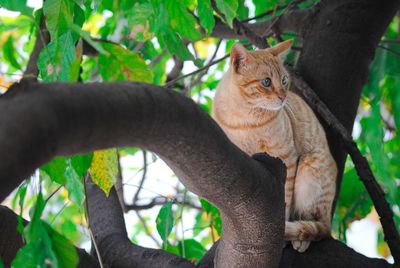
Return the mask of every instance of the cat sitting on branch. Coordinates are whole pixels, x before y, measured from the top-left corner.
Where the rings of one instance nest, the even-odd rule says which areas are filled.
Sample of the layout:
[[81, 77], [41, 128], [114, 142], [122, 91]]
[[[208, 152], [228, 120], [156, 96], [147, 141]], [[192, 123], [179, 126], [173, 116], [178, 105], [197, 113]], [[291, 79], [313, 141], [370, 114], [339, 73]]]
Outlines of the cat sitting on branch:
[[329, 149], [325, 132], [312, 110], [301, 97], [290, 91], [290, 79], [289, 74], [284, 67], [282, 57], [291, 46], [292, 40], [288, 40], [280, 43], [273, 47], [256, 51], [248, 51], [239, 43], [233, 46], [231, 52], [230, 67], [218, 85], [213, 104], [213, 117], [222, 128], [233, 143], [250, 155], [257, 153], [264, 152], [279, 158], [286, 164], [287, 174], [285, 186], [286, 219], [285, 230], [285, 241], [291, 241], [293, 248], [303, 253], [309, 246], [311, 241], [315, 241], [330, 236], [331, 228], [331, 212], [336, 186], [337, 167]]

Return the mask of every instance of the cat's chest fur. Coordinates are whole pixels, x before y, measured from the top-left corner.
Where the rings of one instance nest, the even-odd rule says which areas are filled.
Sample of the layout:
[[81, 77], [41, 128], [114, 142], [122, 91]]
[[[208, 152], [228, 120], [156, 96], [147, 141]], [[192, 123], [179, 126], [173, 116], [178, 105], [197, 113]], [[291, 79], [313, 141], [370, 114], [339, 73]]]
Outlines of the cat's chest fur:
[[[223, 129], [231, 141], [245, 152], [250, 155], [261, 152], [266, 152], [273, 156], [278, 157], [284, 161], [286, 165], [290, 167], [295, 165], [300, 153], [296, 146], [292, 121], [293, 120], [288, 113], [287, 109], [283, 109], [275, 113], [269, 114], [263, 117], [257, 118], [257, 114], [250, 115], [246, 117], [243, 117], [244, 121], [242, 121], [237, 118], [232, 117], [228, 118], [224, 118], [218, 113], [222, 112], [227, 115], [228, 110], [220, 111], [215, 111], [214, 117]], [[249, 117], [255, 117], [251, 121]], [[290, 177], [292, 174], [288, 174]], [[290, 101], [290, 96], [288, 101]], [[292, 170], [287, 170], [291, 172]]]

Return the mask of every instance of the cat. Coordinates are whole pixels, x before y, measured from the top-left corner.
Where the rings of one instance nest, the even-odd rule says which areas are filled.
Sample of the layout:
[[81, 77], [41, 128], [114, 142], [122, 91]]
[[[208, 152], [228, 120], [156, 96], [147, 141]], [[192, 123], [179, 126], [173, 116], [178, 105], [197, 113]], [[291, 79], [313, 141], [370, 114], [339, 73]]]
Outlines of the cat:
[[221, 127], [232, 142], [249, 155], [261, 152], [280, 158], [285, 164], [287, 169], [287, 174], [285, 186], [285, 241], [291, 241], [293, 248], [300, 252], [304, 252], [309, 246], [311, 241], [316, 241], [330, 236], [331, 228], [331, 210], [336, 187], [337, 166], [330, 152], [324, 130], [313, 112], [301, 97], [290, 91], [290, 77], [283, 65], [282, 57], [291, 45], [292, 41], [288, 40], [277, 44], [273, 47], [262, 50], [248, 51], [239, 43], [235, 44], [231, 50], [229, 69], [224, 75], [217, 88], [213, 103], [213, 117]]

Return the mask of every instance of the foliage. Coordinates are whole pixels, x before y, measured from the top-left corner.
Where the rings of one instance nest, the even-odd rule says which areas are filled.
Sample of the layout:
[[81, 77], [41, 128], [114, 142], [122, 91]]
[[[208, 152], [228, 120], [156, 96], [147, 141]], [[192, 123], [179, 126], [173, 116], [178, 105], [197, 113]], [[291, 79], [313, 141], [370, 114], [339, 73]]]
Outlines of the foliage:
[[[12, 11], [19, 11], [20, 15], [13, 17], [1, 17], [0, 22], [1, 67], [0, 82], [3, 89], [19, 78], [31, 53], [40, 22], [43, 15], [52, 40], [42, 49], [37, 63], [42, 81], [63, 81], [76, 82], [128, 80], [164, 85], [175, 58], [185, 61], [185, 69], [180, 73], [187, 73], [210, 62], [215, 49], [217, 58], [226, 54], [237, 40], [220, 40], [210, 37], [217, 21], [211, 0], [158, 1], [154, 0], [86, 0], [46, 0], [43, 5], [35, 8], [27, 6], [27, 0], [0, 0], [0, 6]], [[13, 205], [21, 215], [27, 216], [24, 212], [31, 210], [30, 224], [24, 228], [20, 220], [19, 228], [27, 243], [19, 252], [13, 263], [14, 267], [37, 267], [45, 264], [55, 267], [73, 267], [76, 263], [76, 254], [68, 240], [79, 246], [90, 240], [85, 229], [86, 222], [83, 209], [84, 193], [83, 179], [88, 170], [96, 183], [107, 193], [115, 182], [118, 174], [118, 162], [137, 160], [140, 156], [138, 148], [120, 148], [71, 157], [57, 157], [45, 165], [27, 182], [23, 183], [13, 196]], [[400, 142], [398, 132], [400, 125], [400, 43], [391, 40], [399, 40], [399, 19], [395, 17], [383, 38], [370, 69], [369, 79], [363, 93], [354, 133], [358, 145], [367, 157], [395, 212], [395, 219], [400, 227], [399, 199], [400, 171], [398, 163], [400, 156]], [[222, 222], [218, 209], [211, 204], [190, 194], [184, 194], [175, 178], [163, 174], [156, 175], [175, 184], [168, 193], [163, 186], [138, 196], [143, 203], [148, 199], [164, 196], [168, 202], [155, 208], [156, 212], [142, 218], [143, 222], [136, 218], [131, 233], [134, 241], [143, 241], [147, 237], [153, 247], [157, 242], [166, 250], [197, 262], [212, 243], [218, 239], [222, 231]], [[334, 219], [334, 233], [342, 240], [346, 241], [346, 231], [352, 222], [367, 217], [373, 209], [370, 199], [362, 184], [358, 179], [352, 163], [348, 159]], [[179, 81], [176, 88], [195, 100], [206, 112], [211, 113], [212, 96], [227, 62], [223, 61], [206, 71]], [[255, 0], [251, 1], [233, 0], [214, 2], [225, 17], [218, 19], [231, 25], [234, 18], [245, 19], [271, 10], [269, 14], [256, 20], [263, 20], [287, 11], [287, 9], [274, 9], [293, 1]], [[141, 174], [143, 170], [140, 161], [133, 165], [122, 165], [123, 172]], [[387, 253], [381, 234], [378, 238], [378, 251], [386, 257]], [[93, 47], [97, 55], [83, 55], [83, 46], [89, 44]], [[292, 51], [286, 58], [295, 65], [299, 51]], [[282, 33], [283, 39], [294, 38], [296, 45], [301, 45], [292, 33]], [[196, 208], [188, 207], [175, 198], [182, 197]], [[307, 7], [317, 1], [310, 0], [301, 2], [300, 7]], [[125, 189], [133, 177], [139, 183], [132, 174], [132, 178], [124, 178]], [[147, 168], [158, 160], [154, 155]], [[156, 229], [160, 237], [151, 238]], [[270, 36], [269, 43], [277, 42]]]

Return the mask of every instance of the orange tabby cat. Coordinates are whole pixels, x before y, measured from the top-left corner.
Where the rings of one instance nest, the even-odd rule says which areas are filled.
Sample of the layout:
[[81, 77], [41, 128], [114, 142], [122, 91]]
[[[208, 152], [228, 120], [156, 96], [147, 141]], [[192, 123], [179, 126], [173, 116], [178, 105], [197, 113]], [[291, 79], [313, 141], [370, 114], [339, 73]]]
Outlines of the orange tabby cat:
[[260, 152], [266, 152], [283, 160], [287, 168], [287, 175], [285, 187], [286, 216], [285, 241], [291, 241], [294, 248], [300, 252], [304, 252], [310, 245], [310, 241], [314, 241], [330, 235], [331, 219], [331, 208], [335, 192], [335, 180], [337, 172], [336, 164], [330, 153], [324, 130], [311, 109], [300, 97], [289, 91], [290, 85], [290, 78], [282, 63], [280, 57], [288, 49], [293, 41], [289, 40], [278, 44], [272, 48], [256, 51], [248, 51], [240, 44], [234, 45], [231, 51], [230, 67], [218, 86], [214, 100], [213, 109], [213, 116], [228, 136], [237, 146], [250, 155]]

